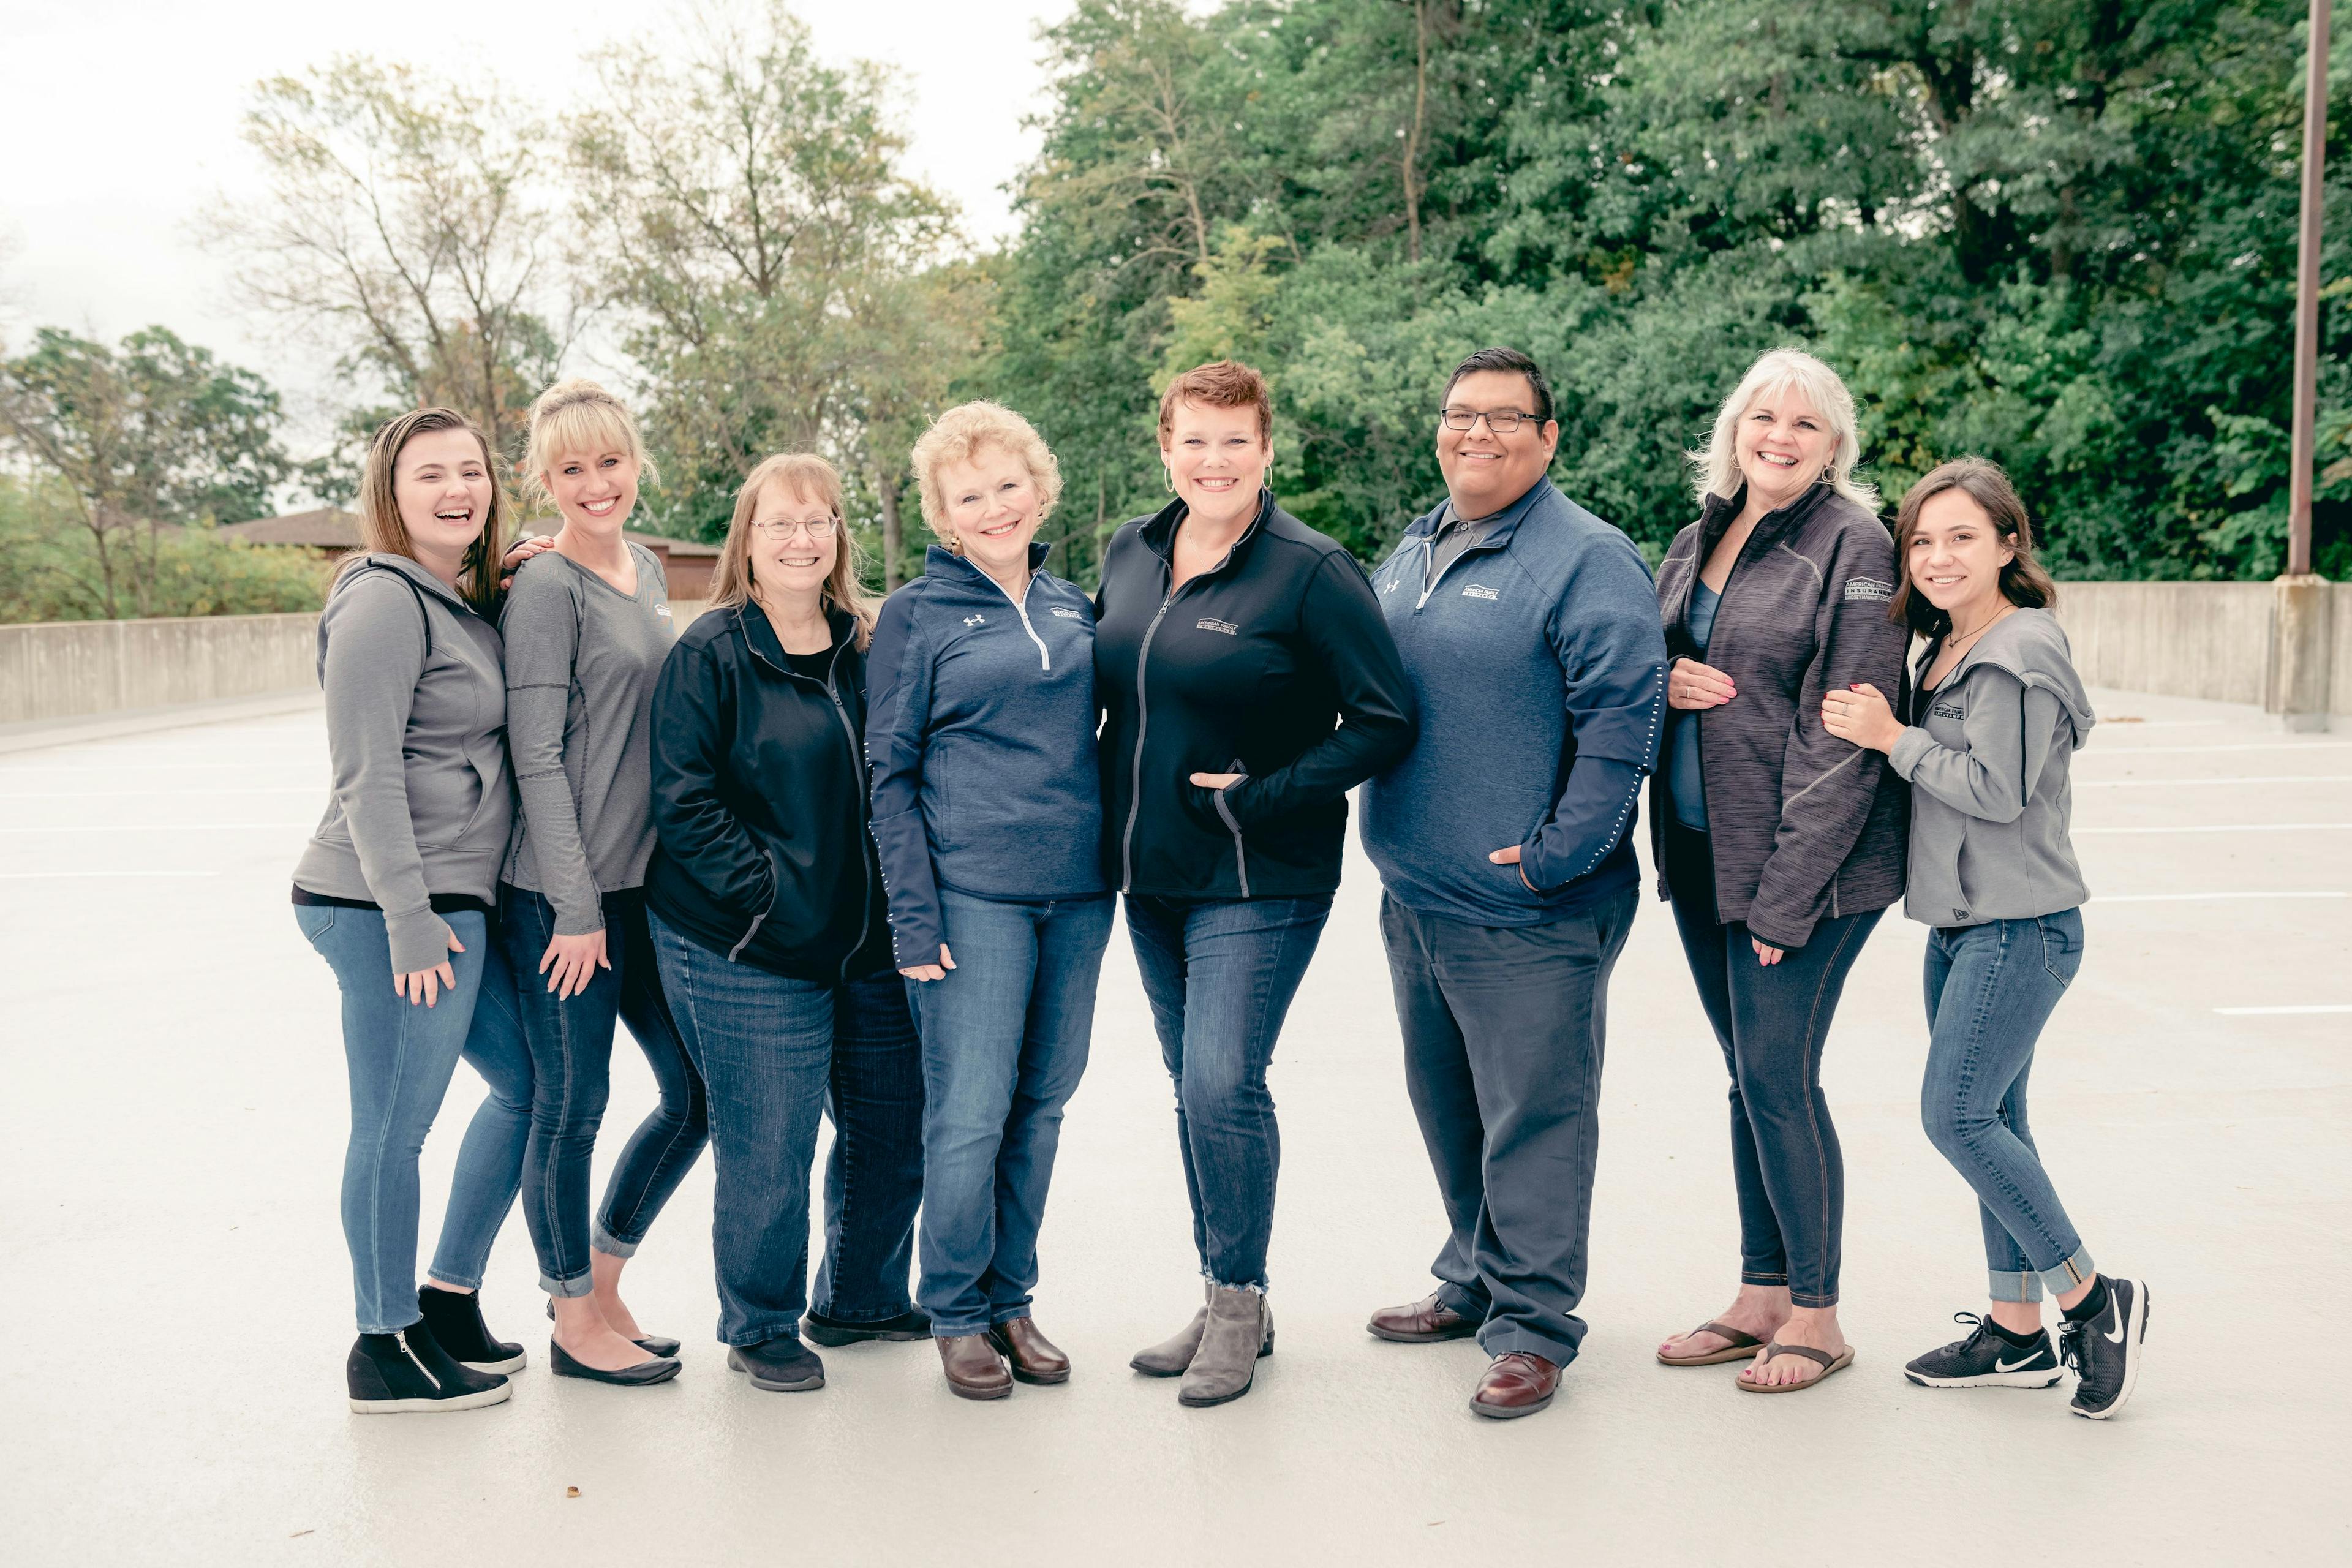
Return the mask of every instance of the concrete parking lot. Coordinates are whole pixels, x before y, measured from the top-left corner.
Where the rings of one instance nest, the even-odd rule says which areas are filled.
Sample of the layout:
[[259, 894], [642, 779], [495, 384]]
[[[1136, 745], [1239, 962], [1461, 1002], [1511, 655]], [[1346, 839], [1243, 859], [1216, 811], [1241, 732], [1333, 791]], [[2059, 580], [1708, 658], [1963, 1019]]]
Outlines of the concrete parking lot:
[[[648, 1331], [685, 1337], [685, 1375], [652, 1391], [552, 1381], [530, 1245], [517, 1218], [502, 1237], [485, 1298], [493, 1327], [531, 1350], [510, 1404], [475, 1414], [362, 1420], [343, 1407], [351, 1291], [335, 1207], [345, 1104], [332, 979], [294, 930], [287, 877], [324, 795], [323, 731], [315, 710], [0, 754], [0, 957], [8, 984], [0, 1124], [0, 1470], [8, 1501], [0, 1553], [11, 1564], [552, 1563], [1623, 1563], [2345, 1562], [2352, 1414], [2332, 1351], [2352, 1274], [2352, 737], [2281, 735], [2246, 710], [2103, 691], [2105, 724], [2076, 764], [2077, 832], [2094, 897], [2085, 967], [2041, 1047], [2033, 1125], [2068, 1205], [2101, 1264], [2152, 1283], [2148, 1369], [2126, 1414], [2106, 1425], [2069, 1418], [2063, 1392], [1927, 1393], [1898, 1374], [1983, 1289], [1972, 1199], [1917, 1131], [1922, 931], [1891, 913], [1860, 960], [1827, 1059], [1849, 1170], [1844, 1316], [1857, 1366], [1798, 1399], [1738, 1396], [1731, 1368], [1662, 1370], [1650, 1348], [1727, 1304], [1738, 1262], [1719, 1063], [1664, 908], [1647, 899], [1613, 988], [1587, 1346], [1549, 1413], [1505, 1426], [1464, 1408], [1483, 1358], [1472, 1344], [1397, 1347], [1363, 1333], [1368, 1310], [1424, 1291], [1441, 1213], [1403, 1091], [1369, 866], [1357, 857], [1275, 1063], [1286, 1150], [1273, 1268], [1281, 1346], [1246, 1400], [1196, 1413], [1124, 1364], [1198, 1301], [1168, 1089], [1123, 934], [1113, 937], [1090, 1072], [1070, 1110], [1045, 1243], [1038, 1320], [1076, 1359], [1074, 1381], [982, 1406], [950, 1398], [924, 1344], [828, 1351], [829, 1388], [799, 1397], [751, 1391], [714, 1344], [706, 1162], [631, 1267], [631, 1299]], [[429, 1217], [479, 1084], [463, 1068], [425, 1158]], [[642, 1063], [622, 1044], [609, 1126], [627, 1126], [653, 1097]]]

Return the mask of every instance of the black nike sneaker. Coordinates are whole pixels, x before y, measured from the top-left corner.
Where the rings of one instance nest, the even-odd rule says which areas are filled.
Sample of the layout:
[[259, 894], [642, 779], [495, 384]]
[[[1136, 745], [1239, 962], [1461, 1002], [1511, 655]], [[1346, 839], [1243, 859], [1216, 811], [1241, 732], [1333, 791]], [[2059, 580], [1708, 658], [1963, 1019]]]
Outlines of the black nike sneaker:
[[1955, 1321], [1971, 1327], [1967, 1337], [1916, 1358], [1906, 1366], [1905, 1378], [1919, 1386], [1936, 1388], [2008, 1387], [2045, 1389], [2062, 1381], [2063, 1369], [2046, 1331], [2039, 1332], [2029, 1345], [2018, 1347], [1995, 1331], [1991, 1324], [1970, 1312], [1956, 1312]]
[[2062, 1357], [2077, 1373], [2079, 1383], [2070, 1406], [2073, 1414], [2093, 1419], [2109, 1419], [2130, 1399], [2139, 1373], [2150, 1298], [2145, 1284], [2110, 1276], [2104, 1279], [2109, 1297], [2106, 1310], [2093, 1321], [2065, 1323], [2062, 1331]]

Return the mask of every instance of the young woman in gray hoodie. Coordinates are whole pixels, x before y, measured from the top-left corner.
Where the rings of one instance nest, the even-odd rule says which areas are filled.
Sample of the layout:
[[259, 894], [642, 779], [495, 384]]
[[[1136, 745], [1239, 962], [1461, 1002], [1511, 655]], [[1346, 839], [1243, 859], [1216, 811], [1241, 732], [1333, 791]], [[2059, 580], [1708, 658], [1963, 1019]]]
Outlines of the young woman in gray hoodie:
[[[2145, 1284], [2098, 1273], [2040, 1161], [2027, 1123], [2026, 1086], [2040, 1033], [2081, 964], [2086, 891], [2070, 841], [2070, 760], [2095, 721], [2054, 615], [2055, 586], [2034, 559], [2026, 511], [2002, 470], [1982, 458], [1963, 458], [1935, 468], [1906, 494], [1898, 515], [1896, 550], [1902, 577], [1891, 613], [1927, 638], [1899, 717], [1875, 688], [1862, 684], [1822, 699], [1823, 723], [1832, 733], [1885, 754], [1913, 792], [1906, 912], [1930, 928], [1924, 979], [1931, 1035], [1921, 1107], [1928, 1138], [1978, 1193], [1992, 1300], [1986, 1317], [1959, 1313], [1969, 1335], [1910, 1362], [1905, 1375], [1921, 1387], [2055, 1386], [2069, 1365], [2080, 1374], [2072, 1412], [2104, 1420], [2128, 1400], [2137, 1374], [2148, 1308]], [[2063, 1310], [2062, 1348], [2054, 1353], [2041, 1320], [2045, 1286]]]

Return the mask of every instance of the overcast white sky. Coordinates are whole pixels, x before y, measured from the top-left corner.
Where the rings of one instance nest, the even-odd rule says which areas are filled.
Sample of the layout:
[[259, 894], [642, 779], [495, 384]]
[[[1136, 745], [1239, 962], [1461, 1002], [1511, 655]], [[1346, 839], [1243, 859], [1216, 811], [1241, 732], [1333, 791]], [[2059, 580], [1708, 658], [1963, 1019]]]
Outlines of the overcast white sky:
[[[237, 135], [251, 83], [350, 51], [404, 60], [452, 76], [487, 71], [550, 108], [584, 89], [580, 56], [607, 42], [653, 38], [669, 9], [658, 0], [403, 0], [396, 5], [305, 0], [0, 0], [0, 290], [10, 336], [35, 322], [89, 329], [110, 339], [152, 321], [268, 374], [286, 391], [300, 426], [317, 427], [320, 368], [311, 354], [278, 349], [270, 324], [240, 314], [226, 295], [223, 265], [190, 241], [187, 222], [215, 190], [258, 191], [258, 169]], [[825, 58], [884, 60], [903, 72], [902, 117], [912, 136], [911, 169], [961, 203], [974, 237], [992, 240], [1011, 227], [1003, 184], [1032, 152], [1034, 138], [1020, 127], [1043, 85], [1034, 26], [1067, 10], [1067, 0], [793, 0]]]

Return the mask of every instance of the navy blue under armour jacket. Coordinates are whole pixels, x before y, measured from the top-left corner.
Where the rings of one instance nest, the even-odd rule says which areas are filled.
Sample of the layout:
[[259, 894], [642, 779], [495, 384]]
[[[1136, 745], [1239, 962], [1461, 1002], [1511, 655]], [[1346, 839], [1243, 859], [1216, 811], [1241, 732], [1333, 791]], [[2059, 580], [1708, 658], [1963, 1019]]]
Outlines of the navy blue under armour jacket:
[[1032, 580], [1020, 604], [968, 560], [935, 544], [926, 554], [926, 574], [893, 593], [881, 610], [866, 659], [868, 692], [866, 740], [872, 777], [874, 832], [887, 892], [889, 923], [898, 967], [937, 963], [943, 937], [938, 888], [1003, 900], [1076, 898], [1106, 892], [1099, 852], [1102, 816], [1096, 733], [1093, 608], [1089, 598], [1068, 582], [1039, 570], [1046, 547], [1032, 544]]
[[[1429, 584], [1427, 569], [1437, 529], [1451, 517], [1449, 502], [1414, 521], [1371, 582], [1419, 701], [1420, 740], [1409, 756], [1363, 786], [1360, 837], [1391, 896], [1415, 910], [1486, 927], [1528, 926], [1557, 919], [1638, 879], [1631, 837], [1642, 780], [1656, 765], [1664, 715], [1665, 647], [1649, 569], [1625, 533], [1572, 503], [1545, 479], [1488, 523], [1482, 536]], [[1522, 851], [1518, 866], [1493, 864], [1490, 853], [1515, 845]]]

